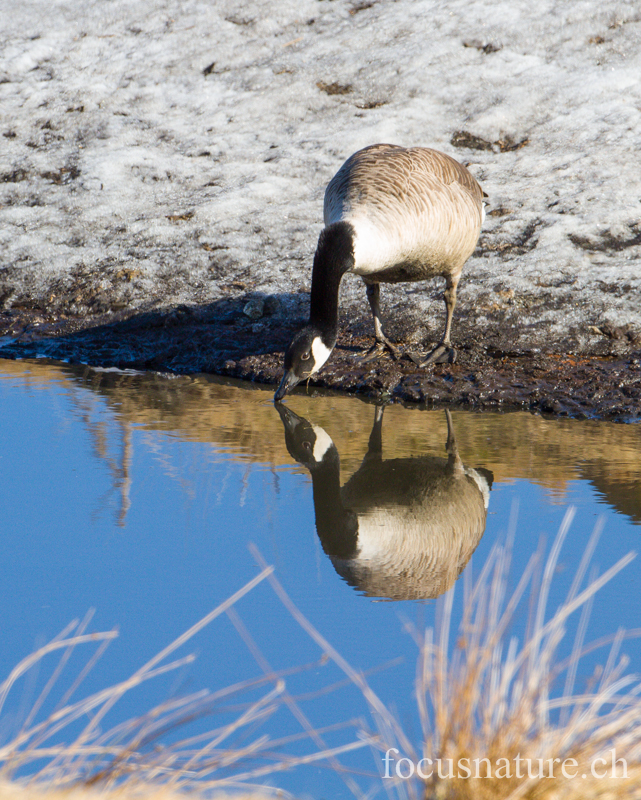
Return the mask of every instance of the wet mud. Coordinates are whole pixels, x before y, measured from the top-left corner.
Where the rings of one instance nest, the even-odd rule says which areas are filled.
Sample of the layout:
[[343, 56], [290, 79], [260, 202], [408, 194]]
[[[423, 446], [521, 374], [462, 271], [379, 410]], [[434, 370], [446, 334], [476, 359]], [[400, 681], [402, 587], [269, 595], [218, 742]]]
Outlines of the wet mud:
[[[598, 344], [591, 351], [573, 352], [571, 339], [562, 343], [546, 340], [546, 331], [532, 333], [530, 350], [514, 346], [513, 325], [498, 322], [491, 333], [480, 336], [471, 318], [458, 319], [454, 331], [457, 362], [419, 369], [408, 357], [397, 361], [386, 355], [366, 364], [359, 363], [359, 355], [373, 344], [369, 318], [348, 308], [343, 311], [337, 347], [327, 364], [306, 386], [297, 387], [296, 392], [312, 392], [320, 388], [360, 394], [384, 400], [433, 406], [456, 405], [480, 409], [527, 409], [551, 415], [629, 421], [641, 420], [641, 348], [638, 339], [625, 330], [604, 329]], [[207, 373], [276, 385], [282, 374], [283, 352], [293, 334], [305, 321], [306, 295], [284, 295], [272, 297], [243, 297], [218, 301], [208, 305], [119, 312], [90, 318], [49, 318], [37, 309], [4, 311], [0, 315], [0, 357], [13, 359], [41, 357], [96, 366], [185, 374]], [[428, 352], [437, 339], [438, 333], [416, 345], [416, 331], [409, 322], [406, 329], [390, 324], [391, 337], [401, 344], [413, 341], [410, 350]]]

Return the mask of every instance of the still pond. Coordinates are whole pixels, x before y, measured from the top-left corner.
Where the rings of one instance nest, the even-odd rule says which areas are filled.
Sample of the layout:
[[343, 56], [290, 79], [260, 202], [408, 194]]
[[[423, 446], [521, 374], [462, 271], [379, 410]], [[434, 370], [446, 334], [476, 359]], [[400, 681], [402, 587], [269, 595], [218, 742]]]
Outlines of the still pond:
[[[514, 585], [537, 548], [548, 554], [569, 507], [576, 510], [557, 562], [547, 606], [552, 612], [567, 595], [595, 526], [603, 526], [590, 563], [601, 573], [641, 544], [641, 425], [549, 419], [525, 413], [492, 414], [377, 406], [353, 397], [296, 393], [282, 407], [273, 406], [273, 387], [235, 384], [205, 376], [182, 377], [103, 370], [55, 363], [0, 361], [0, 499], [2, 536], [0, 681], [27, 655], [95, 608], [86, 631], [120, 631], [76, 692], [87, 695], [126, 678], [260, 572], [264, 561], [302, 616], [372, 688], [414, 739], [420, 737], [415, 708], [416, 632], [434, 625], [448, 597], [455, 627], [465, 581], [477, 577], [496, 545], [512, 548], [510, 580]], [[261, 690], [264, 694], [277, 684], [273, 673], [283, 673], [289, 701], [236, 735], [235, 747], [269, 734], [274, 748], [227, 771], [229, 775], [356, 741], [360, 730], [375, 727], [362, 694], [301, 626], [266, 578], [170, 657], [196, 653], [196, 659], [124, 695], [101, 724], [104, 728], [142, 714], [164, 700], [272, 674]], [[368, 746], [336, 756], [352, 771], [346, 780], [334, 761], [319, 761], [251, 779], [310, 797], [350, 797], [380, 790], [380, 753]], [[641, 562], [636, 558], [594, 597], [588, 640], [641, 625]], [[0, 716], [0, 746], [19, 733], [58, 661], [45, 659], [12, 688]], [[41, 716], [56, 705], [93, 652], [78, 647], [38, 712]], [[212, 715], [232, 719], [256, 699], [242, 694], [223, 699]], [[641, 644], [632, 637], [622, 644], [633, 672], [641, 670]], [[582, 662], [576, 681], [585, 680], [608, 650]], [[514, 636], [526, 625], [527, 609], [514, 620]]]

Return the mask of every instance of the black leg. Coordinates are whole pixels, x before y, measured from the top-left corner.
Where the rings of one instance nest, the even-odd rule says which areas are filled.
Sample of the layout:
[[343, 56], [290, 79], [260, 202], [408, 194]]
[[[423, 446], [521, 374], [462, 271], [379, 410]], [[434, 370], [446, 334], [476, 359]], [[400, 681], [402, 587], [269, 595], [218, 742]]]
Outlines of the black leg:
[[360, 359], [361, 363], [365, 363], [379, 356], [387, 349], [391, 354], [394, 359], [399, 359], [401, 354], [397, 347], [386, 337], [383, 331], [380, 313], [380, 285], [377, 283], [368, 283], [366, 286], [367, 297], [372, 312], [374, 324], [375, 338], [376, 343], [373, 348], [369, 351]]
[[443, 336], [436, 348], [430, 352], [427, 356], [418, 366], [422, 367], [432, 363], [443, 363], [447, 362], [452, 363], [456, 360], [456, 350], [452, 347], [450, 337], [454, 309], [456, 305], [456, 301], [458, 278], [455, 280], [450, 276], [446, 276], [446, 288], [444, 292], [444, 300], [446, 308], [446, 324]]

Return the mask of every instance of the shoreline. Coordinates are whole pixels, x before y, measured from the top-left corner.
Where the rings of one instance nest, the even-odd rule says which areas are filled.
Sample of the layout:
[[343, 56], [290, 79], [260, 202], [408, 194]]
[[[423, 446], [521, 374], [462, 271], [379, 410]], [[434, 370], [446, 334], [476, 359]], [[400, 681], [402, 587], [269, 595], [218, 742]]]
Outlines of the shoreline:
[[[343, 308], [338, 345], [329, 360], [308, 386], [362, 395], [380, 401], [390, 401], [430, 407], [448, 405], [480, 410], [526, 410], [561, 417], [600, 419], [625, 422], [641, 420], [641, 352], [636, 341], [621, 334], [602, 339], [598, 346], [577, 353], [552, 340], [546, 347], [542, 335], [532, 337], [533, 347], [527, 350], [515, 346], [508, 327], [497, 326], [491, 336], [475, 337], [473, 327], [463, 318], [455, 329], [456, 362], [419, 369], [407, 358], [395, 362], [388, 354], [364, 365], [357, 364], [358, 354], [371, 346], [370, 322], [365, 315], [351, 315]], [[35, 312], [0, 315], [1, 358], [44, 358], [103, 367], [184, 374], [203, 373], [277, 386], [282, 374], [283, 352], [295, 330], [304, 322], [304, 317], [289, 318], [278, 312], [254, 319], [255, 309], [245, 296], [209, 306], [181, 306], [151, 310], [123, 311], [89, 319], [44, 319]], [[429, 344], [416, 342], [416, 329], [400, 330], [392, 324], [392, 337], [408, 350], [427, 351]], [[309, 391], [303, 384], [297, 392]]]

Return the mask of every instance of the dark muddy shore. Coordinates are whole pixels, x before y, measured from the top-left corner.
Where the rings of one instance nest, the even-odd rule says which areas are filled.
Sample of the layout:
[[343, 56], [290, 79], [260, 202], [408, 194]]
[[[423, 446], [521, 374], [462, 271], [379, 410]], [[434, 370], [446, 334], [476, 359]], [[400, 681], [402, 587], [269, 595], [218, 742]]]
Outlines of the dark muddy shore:
[[[639, 340], [628, 331], [604, 329], [598, 345], [588, 352], [572, 352], [571, 339], [563, 343], [546, 341], [546, 331], [532, 332], [532, 347], [527, 350], [514, 347], [514, 325], [499, 321], [490, 335], [479, 336], [470, 318], [457, 319], [454, 338], [458, 353], [457, 363], [419, 369], [407, 358], [396, 362], [386, 355], [365, 365], [358, 364], [358, 354], [371, 345], [370, 321], [362, 314], [343, 310], [338, 345], [329, 361], [308, 387], [322, 387], [394, 401], [429, 405], [457, 405], [480, 409], [524, 409], [561, 416], [632, 421], [641, 419], [641, 352]], [[225, 300], [206, 306], [185, 306], [136, 312], [122, 311], [89, 319], [48, 319], [39, 310], [5, 311], [0, 316], [0, 335], [7, 337], [0, 356], [12, 359], [42, 357], [97, 366], [179, 373], [207, 373], [276, 385], [282, 374], [283, 351], [295, 330], [304, 322], [305, 295], [293, 298], [240, 298]], [[390, 333], [399, 343], [416, 340], [416, 330], [404, 329], [391, 320]], [[410, 347], [426, 353], [437, 336]], [[282, 307], [297, 307], [299, 314], [283, 314]]]

